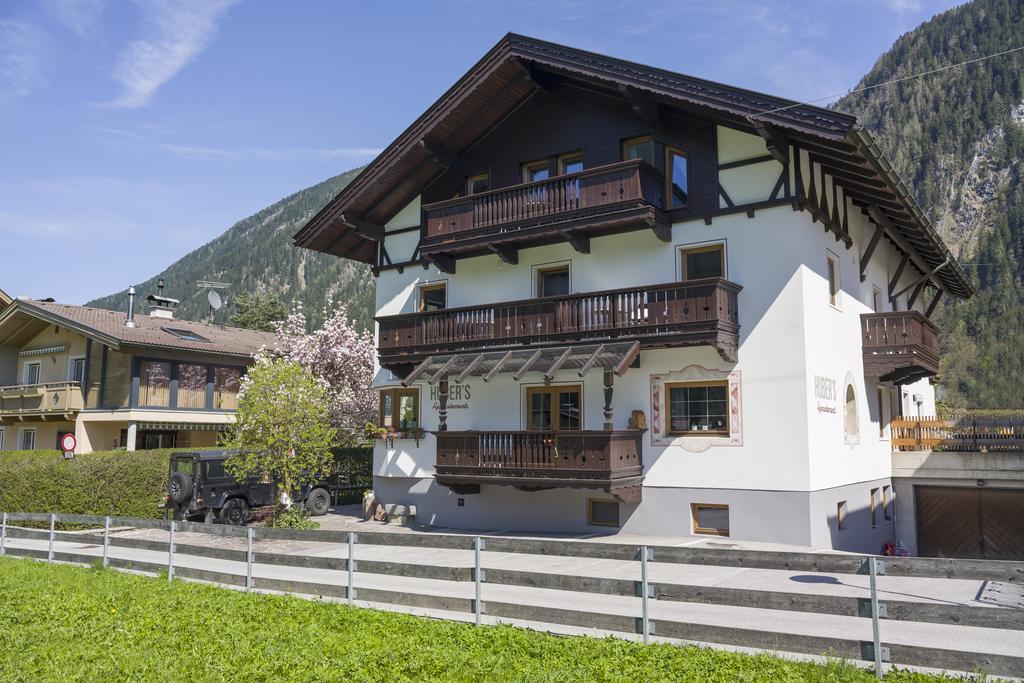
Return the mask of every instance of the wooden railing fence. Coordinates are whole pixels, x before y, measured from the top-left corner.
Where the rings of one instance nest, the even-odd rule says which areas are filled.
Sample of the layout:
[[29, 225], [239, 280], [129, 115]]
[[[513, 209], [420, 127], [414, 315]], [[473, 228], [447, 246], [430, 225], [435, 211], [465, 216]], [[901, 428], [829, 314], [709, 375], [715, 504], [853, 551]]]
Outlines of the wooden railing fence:
[[975, 417], [952, 420], [945, 420], [933, 417], [924, 417], [917, 419], [894, 419], [890, 424], [892, 432], [892, 445], [894, 450], [907, 451], [931, 450], [953, 452], [1024, 452], [1024, 418], [984, 417]]

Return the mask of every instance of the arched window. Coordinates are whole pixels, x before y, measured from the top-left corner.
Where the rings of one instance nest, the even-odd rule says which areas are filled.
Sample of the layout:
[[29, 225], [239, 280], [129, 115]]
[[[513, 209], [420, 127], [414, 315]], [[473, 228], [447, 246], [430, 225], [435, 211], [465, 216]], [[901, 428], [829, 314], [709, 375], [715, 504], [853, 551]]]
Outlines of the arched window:
[[859, 438], [859, 423], [856, 394], [852, 382], [846, 385], [844, 405], [844, 436], [847, 443], [855, 443]]

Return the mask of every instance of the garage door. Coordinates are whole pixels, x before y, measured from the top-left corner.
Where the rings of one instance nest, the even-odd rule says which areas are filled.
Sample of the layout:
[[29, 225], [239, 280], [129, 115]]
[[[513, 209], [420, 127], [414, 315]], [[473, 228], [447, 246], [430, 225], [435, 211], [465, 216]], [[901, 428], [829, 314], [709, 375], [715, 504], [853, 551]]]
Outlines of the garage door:
[[953, 557], [1010, 560], [1024, 560], [1024, 490], [1005, 489], [937, 487], [915, 486], [918, 548], [919, 555], [927, 557]]

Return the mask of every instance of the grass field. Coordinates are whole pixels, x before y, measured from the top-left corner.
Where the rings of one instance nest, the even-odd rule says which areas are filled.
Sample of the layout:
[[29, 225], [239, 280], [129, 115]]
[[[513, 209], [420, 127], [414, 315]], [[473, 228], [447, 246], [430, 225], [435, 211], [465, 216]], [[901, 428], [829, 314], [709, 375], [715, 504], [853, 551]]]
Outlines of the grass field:
[[[550, 681], [872, 681], [872, 674], [841, 661], [822, 665], [662, 644], [648, 646], [623, 640], [556, 636], [510, 627], [482, 627], [275, 595], [251, 594], [211, 586], [155, 579], [106, 570], [44, 564], [26, 559], [0, 558], [0, 681], [222, 681], [421, 681], [425, 680]], [[894, 672], [886, 680], [911, 681], [935, 679], [905, 672]]]

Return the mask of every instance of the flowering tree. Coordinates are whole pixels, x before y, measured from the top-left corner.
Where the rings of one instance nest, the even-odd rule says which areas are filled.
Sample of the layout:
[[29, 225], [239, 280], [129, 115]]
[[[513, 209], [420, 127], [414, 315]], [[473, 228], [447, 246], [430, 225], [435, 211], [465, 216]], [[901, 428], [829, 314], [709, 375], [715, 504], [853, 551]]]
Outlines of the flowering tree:
[[225, 447], [238, 451], [225, 461], [226, 469], [237, 479], [269, 474], [290, 496], [297, 487], [328, 474], [333, 461], [331, 449], [334, 444], [335, 431], [329, 419], [328, 396], [322, 382], [296, 362], [264, 355], [259, 358], [240, 383], [235, 423], [222, 442]]
[[307, 334], [307, 321], [299, 303], [291, 314], [278, 326], [278, 347], [274, 354], [299, 364], [313, 375], [322, 385], [326, 391], [331, 424], [338, 430], [336, 445], [342, 447], [358, 445], [362, 442], [365, 423], [375, 421], [376, 395], [372, 390], [375, 350], [373, 335], [370, 331], [357, 332], [349, 322], [346, 306], [340, 305], [327, 315], [321, 329]]

